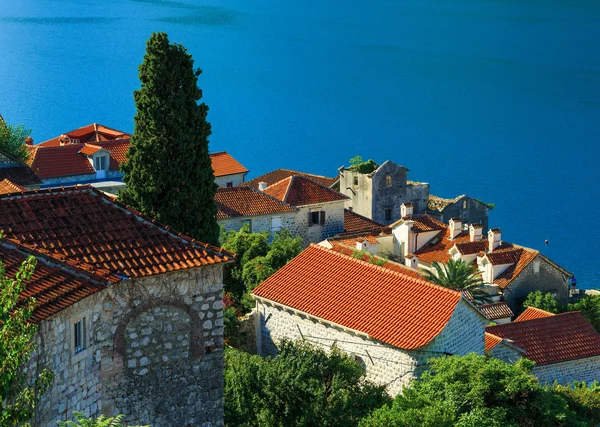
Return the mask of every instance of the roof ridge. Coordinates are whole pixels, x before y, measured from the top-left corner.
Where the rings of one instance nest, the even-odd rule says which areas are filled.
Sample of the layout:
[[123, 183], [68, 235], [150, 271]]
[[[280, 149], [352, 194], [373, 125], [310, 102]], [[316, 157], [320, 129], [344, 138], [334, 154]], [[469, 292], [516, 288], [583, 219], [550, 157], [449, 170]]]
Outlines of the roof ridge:
[[290, 169], [284, 168], [280, 168], [276, 170], [278, 170], [287, 171], [297, 173], [304, 176], [308, 177], [309, 176], [313, 176], [321, 178], [332, 179], [336, 179], [336, 177], [331, 177], [323, 175], [315, 174], [301, 171]]

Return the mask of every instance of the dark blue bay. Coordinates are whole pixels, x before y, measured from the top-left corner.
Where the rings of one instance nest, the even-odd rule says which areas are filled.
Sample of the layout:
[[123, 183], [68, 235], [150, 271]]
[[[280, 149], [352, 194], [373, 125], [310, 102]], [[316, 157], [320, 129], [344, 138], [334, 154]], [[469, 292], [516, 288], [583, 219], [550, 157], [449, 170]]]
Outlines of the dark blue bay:
[[172, 39], [187, 46], [204, 72], [200, 80], [213, 124], [212, 151], [228, 150], [257, 175], [278, 166], [331, 175], [357, 153], [381, 161], [389, 158], [410, 168], [410, 179], [430, 182], [433, 194], [450, 197], [464, 192], [496, 204], [490, 224], [502, 227], [504, 239], [539, 249], [578, 276], [581, 286], [600, 286], [600, 171], [600, 3], [596, 0], [464, 0], [460, 1], [252, 0], [204, 1], [184, 0], [1, 0], [0, 5], [0, 112], [9, 122], [29, 124], [37, 142], [94, 121], [132, 131], [134, 108], [132, 92], [138, 85], [137, 68], [144, 52], [144, 43], [152, 31], [167, 31]]

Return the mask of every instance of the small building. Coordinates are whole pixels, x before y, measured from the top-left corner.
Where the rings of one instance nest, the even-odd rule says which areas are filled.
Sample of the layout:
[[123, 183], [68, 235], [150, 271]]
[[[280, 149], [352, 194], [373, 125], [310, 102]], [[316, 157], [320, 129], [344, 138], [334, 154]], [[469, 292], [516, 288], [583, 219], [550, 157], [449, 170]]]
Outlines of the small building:
[[245, 184], [258, 190], [261, 183], [264, 183], [267, 187], [292, 176], [304, 176], [327, 187], [333, 188], [339, 180], [339, 177], [330, 177], [307, 173], [289, 169], [280, 168], [276, 170], [272, 171], [248, 181]]
[[555, 381], [563, 385], [571, 384], [575, 381], [593, 382], [600, 378], [600, 335], [580, 312], [569, 312], [556, 315], [539, 309], [527, 308], [527, 310], [512, 323], [486, 327], [486, 353], [490, 356], [512, 363], [524, 356], [536, 363], [532, 373], [543, 383], [551, 384]]
[[81, 411], [90, 416], [125, 414], [127, 424], [151, 424], [158, 427], [178, 425], [223, 425], [223, 331], [222, 300], [223, 266], [234, 259], [231, 253], [179, 234], [119, 203], [90, 186], [79, 186], [0, 195], [0, 229], [5, 230], [0, 242], [0, 257], [8, 275], [14, 275], [24, 259], [31, 254], [37, 259], [37, 267], [22, 297], [36, 297], [36, 306], [32, 319], [39, 327], [36, 337], [37, 349], [29, 367], [34, 374], [39, 367], [47, 367], [55, 374], [52, 383], [36, 410], [32, 425], [43, 427], [56, 426], [56, 420], [68, 420], [74, 411]]
[[215, 177], [215, 183], [221, 187], [232, 187], [240, 185], [244, 183], [245, 177], [249, 171], [240, 163], [228, 153], [225, 151], [210, 154], [213, 170]]
[[349, 197], [346, 207], [359, 214], [382, 224], [388, 225], [401, 218], [400, 204], [412, 202], [415, 213], [424, 213], [427, 207], [429, 196], [429, 184], [415, 182], [406, 180], [408, 169], [388, 160], [370, 173], [362, 173], [352, 168], [340, 167], [340, 192]]
[[303, 175], [294, 175], [265, 188], [263, 184], [261, 189], [264, 193], [298, 209], [295, 220], [296, 234], [302, 237], [305, 246], [311, 243], [316, 243], [342, 232], [344, 228], [344, 204], [348, 198], [342, 194]]
[[296, 230], [295, 218], [299, 209], [253, 188], [244, 186], [230, 187], [220, 187], [215, 196], [215, 200], [217, 207], [217, 222], [223, 227], [225, 231], [238, 230], [242, 228], [244, 224], [248, 224], [250, 232], [267, 232], [272, 236], [278, 231], [287, 230], [294, 234]]
[[352, 355], [364, 365], [368, 379], [386, 386], [390, 393], [395, 394], [424, 371], [429, 358], [442, 355], [475, 353], [484, 354], [484, 328], [487, 321], [459, 292], [431, 284], [421, 278], [373, 264], [318, 245], [312, 245], [252, 291], [257, 303], [257, 350], [260, 355], [275, 355], [276, 343], [283, 339], [303, 339], [329, 350], [333, 345]]
[[452, 218], [460, 218], [463, 224], [478, 224], [482, 225], [484, 234], [488, 232], [488, 218], [489, 210], [493, 208], [493, 205], [485, 203], [475, 198], [465, 195], [458, 196], [453, 199], [448, 199], [430, 195], [426, 213], [441, 222], [447, 222]]

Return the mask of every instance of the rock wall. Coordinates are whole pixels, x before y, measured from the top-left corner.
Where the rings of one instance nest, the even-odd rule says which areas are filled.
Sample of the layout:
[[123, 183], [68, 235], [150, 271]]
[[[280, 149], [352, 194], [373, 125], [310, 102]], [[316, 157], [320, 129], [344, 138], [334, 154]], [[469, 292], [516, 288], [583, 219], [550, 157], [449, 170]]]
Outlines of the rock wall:
[[575, 381], [585, 381], [587, 382], [600, 381], [600, 356], [553, 364], [534, 367], [532, 373], [539, 379], [541, 383], [552, 383], [556, 380], [559, 384], [566, 385], [571, 384]]
[[[318, 204], [301, 207], [297, 213], [295, 221], [296, 227], [296, 232], [295, 234], [302, 237], [304, 246], [308, 246], [311, 243], [317, 243], [344, 231], [344, 200], [336, 202], [328, 203], [318, 205]], [[309, 224], [309, 212], [319, 212], [325, 211], [325, 222], [323, 225], [319, 224]]]
[[272, 235], [271, 222], [273, 217], [281, 217], [281, 230], [285, 229], [295, 234], [296, 229], [295, 220], [296, 216], [296, 212], [285, 212], [276, 214], [247, 217], [225, 218], [217, 220], [218, 224], [224, 227], [225, 231], [230, 231], [232, 230], [237, 231], [241, 229], [244, 224], [244, 221], [251, 220], [251, 232], [259, 232], [266, 231]]
[[436, 211], [428, 211], [427, 213], [438, 220], [447, 224], [451, 218], [461, 218], [463, 224], [481, 224], [483, 227], [483, 234], [487, 233], [488, 229], [488, 219], [489, 207], [478, 200], [468, 196], [466, 196], [447, 206], [442, 212]]
[[[75, 409], [91, 416], [125, 414], [128, 424], [150, 424], [154, 427], [167, 426], [223, 426], [223, 350], [222, 283], [222, 266], [211, 266], [145, 278], [127, 280], [82, 300], [41, 323], [38, 333], [39, 348], [33, 360], [33, 366], [46, 365], [55, 373], [53, 385], [43, 398], [33, 424], [37, 426], [55, 427], [57, 420], [66, 420]], [[87, 321], [87, 347], [76, 354], [73, 345], [73, 324], [84, 317]]]

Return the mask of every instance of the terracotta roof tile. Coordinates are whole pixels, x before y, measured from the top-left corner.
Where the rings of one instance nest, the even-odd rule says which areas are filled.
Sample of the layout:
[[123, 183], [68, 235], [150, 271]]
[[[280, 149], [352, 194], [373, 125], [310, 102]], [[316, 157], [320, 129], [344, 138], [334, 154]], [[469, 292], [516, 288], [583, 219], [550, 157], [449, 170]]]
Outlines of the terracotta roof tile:
[[210, 154], [210, 158], [211, 157], [214, 174], [217, 177], [249, 172], [246, 168], [229, 154], [224, 151]]
[[277, 169], [248, 181], [244, 184], [252, 187], [258, 189], [260, 182], [266, 182], [268, 186], [272, 185], [291, 176], [305, 176], [319, 183], [328, 187], [331, 187], [339, 178], [329, 177], [307, 173], [288, 169]]
[[40, 148], [36, 146], [30, 149], [30, 156], [28, 161], [33, 171], [38, 177], [43, 179], [76, 175], [95, 174], [95, 170], [86, 156], [78, 152], [85, 146], [82, 144], [71, 144], [69, 145]]
[[484, 339], [484, 347], [486, 351], [489, 351], [502, 341], [502, 338], [487, 332], [485, 332]]
[[423, 232], [436, 231], [441, 231], [446, 229], [447, 227], [445, 224], [427, 215], [414, 215], [403, 218], [403, 220], [410, 220], [414, 221], [413, 227], [413, 231], [417, 233]]
[[459, 292], [434, 285], [415, 277], [400, 273], [315, 245], [311, 245], [254, 290], [254, 295], [303, 312], [315, 317], [367, 334], [372, 338], [403, 349], [415, 349], [425, 346], [444, 329], [462, 297]]
[[27, 191], [25, 188], [18, 185], [7, 179], [3, 179], [5, 180], [0, 181], [0, 194], [5, 194], [17, 192]]
[[358, 214], [350, 210], [346, 209], [344, 211], [344, 232], [349, 233], [361, 232], [368, 231], [375, 231], [380, 232], [391, 233], [391, 229], [384, 225], [378, 223], [368, 218]]
[[528, 308], [513, 321], [517, 322], [524, 321], [541, 318], [553, 316], [556, 314], [550, 312], [533, 307], [526, 307]]
[[0, 196], [0, 227], [8, 241], [15, 242], [27, 247], [35, 248], [50, 257], [63, 261], [80, 269], [94, 272], [103, 277], [120, 280], [124, 277], [139, 277], [158, 274], [164, 270], [173, 271], [228, 261], [234, 257], [231, 253], [174, 233], [156, 222], [121, 204], [88, 185]]
[[83, 147], [79, 152], [81, 154], [85, 154], [83, 155], [89, 156], [103, 149], [104, 148], [97, 145], [95, 145], [86, 143]]
[[266, 188], [264, 192], [269, 195], [294, 206], [301, 206], [338, 201], [342, 201], [350, 198], [310, 179], [304, 176], [291, 176]]
[[498, 337], [512, 340], [516, 346], [526, 351], [525, 357], [535, 362], [539, 366], [596, 356], [600, 355], [600, 335], [585, 318], [580, 312], [570, 312], [552, 316], [486, 327], [486, 331]]
[[[525, 267], [539, 255], [538, 251], [526, 248], [521, 248], [517, 251], [518, 258], [515, 264], [514, 264], [509, 267], [494, 280], [493, 283], [504, 289], [522, 272]], [[490, 253], [487, 254], [489, 257]]]
[[463, 255], [471, 255], [476, 254], [482, 251], [486, 251], [488, 248], [488, 244], [487, 240], [480, 240], [480, 241], [456, 243], [456, 247], [459, 252]]
[[19, 166], [15, 166], [0, 168], [0, 180], [7, 179], [16, 184], [22, 186], [29, 186], [38, 185], [43, 182], [35, 174], [29, 166], [25, 165], [21, 165]]
[[483, 313], [485, 317], [492, 321], [495, 320], [505, 318], [513, 318], [514, 314], [505, 301], [501, 301], [493, 303], [483, 304], [477, 308]]
[[238, 187], [228, 188], [222, 187], [217, 190], [215, 198], [218, 210], [217, 214], [217, 218], [227, 218], [260, 215], [283, 212], [293, 212], [298, 210], [294, 207], [251, 187]]
[[[130, 139], [131, 134], [99, 124], [94, 123], [68, 132], [64, 134], [74, 142], [81, 143], [92, 142], [90, 143], [119, 139]], [[43, 142], [37, 145], [39, 147], [56, 147], [61, 145], [60, 138], [61, 140], [62, 135]]]
[[451, 256], [448, 252], [455, 244], [469, 242], [470, 238], [468, 234], [462, 232], [452, 240], [449, 237], [449, 230], [447, 227], [446, 230], [440, 232], [436, 239], [431, 239], [437, 243], [432, 244], [428, 243], [414, 253], [421, 262], [432, 263], [436, 261], [440, 263], [444, 263], [451, 259]]

